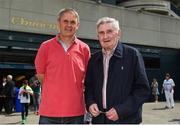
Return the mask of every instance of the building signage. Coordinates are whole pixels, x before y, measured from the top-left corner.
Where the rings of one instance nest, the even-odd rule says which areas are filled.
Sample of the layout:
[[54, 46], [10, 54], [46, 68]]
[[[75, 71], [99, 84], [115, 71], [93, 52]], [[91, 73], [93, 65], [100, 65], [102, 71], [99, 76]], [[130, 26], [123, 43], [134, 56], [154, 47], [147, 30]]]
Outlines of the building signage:
[[33, 20], [28, 18], [16, 16], [13, 16], [11, 19], [11, 23], [14, 25], [16, 25], [28, 27], [32, 28], [43, 29], [56, 30], [57, 32], [57, 25], [53, 23], [50, 23], [46, 21], [37, 20]]

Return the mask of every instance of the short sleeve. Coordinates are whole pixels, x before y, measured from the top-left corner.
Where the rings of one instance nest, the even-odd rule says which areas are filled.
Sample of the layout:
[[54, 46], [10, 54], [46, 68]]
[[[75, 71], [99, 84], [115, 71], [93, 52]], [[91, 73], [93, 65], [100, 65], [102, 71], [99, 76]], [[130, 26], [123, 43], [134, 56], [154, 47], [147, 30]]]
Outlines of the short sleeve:
[[38, 50], [35, 60], [35, 65], [37, 74], [44, 74], [45, 72], [46, 67], [45, 69], [46, 66], [46, 55], [47, 57], [46, 50], [47, 52], [46, 47], [44, 44], [41, 44], [40, 48]]

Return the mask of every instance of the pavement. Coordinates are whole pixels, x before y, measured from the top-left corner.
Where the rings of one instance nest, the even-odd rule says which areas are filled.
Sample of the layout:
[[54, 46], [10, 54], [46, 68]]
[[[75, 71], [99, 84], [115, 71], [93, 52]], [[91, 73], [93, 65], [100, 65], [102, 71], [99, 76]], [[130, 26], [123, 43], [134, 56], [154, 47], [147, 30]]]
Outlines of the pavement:
[[[143, 124], [180, 124], [180, 102], [176, 102], [175, 105], [176, 106], [172, 109], [165, 109], [165, 102], [160, 102], [154, 103], [156, 102], [152, 102], [150, 103], [145, 103], [143, 106]], [[21, 124], [21, 113], [19, 112], [15, 112], [10, 115], [0, 114], [0, 124]], [[29, 124], [38, 124], [39, 116], [34, 114], [34, 112], [30, 110], [28, 118], [26, 123]]]
[[152, 102], [154, 103], [145, 103], [143, 107], [143, 124], [180, 124], [180, 102], [175, 102], [175, 107], [172, 109], [167, 109], [165, 108], [166, 104], [165, 102], [160, 102], [156, 103]]

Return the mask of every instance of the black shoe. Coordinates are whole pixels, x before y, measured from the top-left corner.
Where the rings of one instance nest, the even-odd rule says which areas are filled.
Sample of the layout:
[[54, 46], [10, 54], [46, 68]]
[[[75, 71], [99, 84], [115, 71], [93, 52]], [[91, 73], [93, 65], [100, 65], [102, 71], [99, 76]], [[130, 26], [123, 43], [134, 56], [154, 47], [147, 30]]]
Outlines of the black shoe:
[[165, 106], [165, 109], [169, 109], [169, 107], [167, 106]]

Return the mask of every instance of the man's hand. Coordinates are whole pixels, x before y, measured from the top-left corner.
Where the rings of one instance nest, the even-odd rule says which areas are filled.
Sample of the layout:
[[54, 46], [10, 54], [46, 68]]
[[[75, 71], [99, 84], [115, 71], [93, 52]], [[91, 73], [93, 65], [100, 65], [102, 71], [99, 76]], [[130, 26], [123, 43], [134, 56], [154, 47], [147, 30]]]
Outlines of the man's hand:
[[97, 117], [100, 113], [99, 109], [98, 108], [97, 104], [93, 103], [95, 104], [90, 105], [89, 110], [91, 114], [95, 117]]
[[42, 85], [43, 85], [44, 77], [46, 75], [42, 74], [38, 74], [34, 75], [36, 76], [41, 84]]
[[110, 120], [115, 121], [119, 119], [119, 117], [115, 109], [113, 108], [110, 109], [110, 110], [106, 112], [106, 117]]

